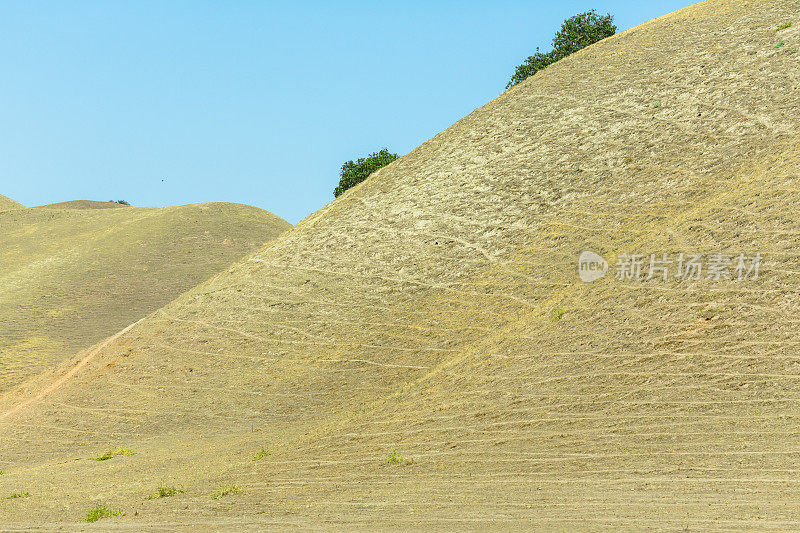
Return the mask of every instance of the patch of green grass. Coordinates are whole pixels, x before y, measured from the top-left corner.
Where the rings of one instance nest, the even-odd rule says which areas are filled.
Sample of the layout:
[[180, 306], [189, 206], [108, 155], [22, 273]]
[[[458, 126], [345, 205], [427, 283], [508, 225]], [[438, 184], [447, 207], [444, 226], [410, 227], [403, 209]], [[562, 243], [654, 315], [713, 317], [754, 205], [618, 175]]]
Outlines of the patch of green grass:
[[780, 25], [779, 25], [776, 31], [781, 31], [789, 28], [793, 26], [793, 23], [791, 22], [786, 22]]
[[662, 102], [660, 101], [656, 101], [652, 103], [654, 109], [655, 108], [660, 108], [662, 106]]
[[775, 46], [775, 48], [779, 48], [784, 46], [785, 42], [786, 41], [779, 41]]
[[564, 309], [560, 308], [558, 308], [553, 310], [551, 315], [553, 320], [554, 321], [558, 321], [563, 317], [564, 313]]
[[95, 522], [103, 518], [106, 518], [120, 515], [120, 511], [109, 507], [104, 505], [97, 505], [95, 508], [88, 512], [84, 520], [85, 521], [91, 523]]
[[788, 55], [793, 55], [797, 53], [798, 52], [797, 48], [793, 48], [786, 51], [787, 56]]
[[108, 460], [115, 457], [122, 456], [131, 456], [137, 454], [134, 450], [126, 448], [117, 448], [119, 449], [105, 451], [102, 455], [96, 458], [92, 459], [98, 461], [103, 461]]
[[238, 494], [242, 492], [240, 488], [236, 485], [224, 485], [219, 487], [212, 495], [212, 499], [216, 500], [220, 499], [225, 496], [229, 495]]
[[164, 498], [173, 496], [179, 494], [183, 494], [185, 491], [182, 489], [177, 488], [173, 486], [165, 487], [167, 486], [162, 486], [157, 488], [155, 493], [148, 496], [148, 500]]
[[13, 493], [9, 496], [3, 497], [2, 499], [4, 500], [8, 500], [20, 498], [25, 498], [30, 497], [30, 493], [26, 492], [22, 493]]
[[411, 464], [411, 461], [396, 452], [391, 452], [387, 457], [384, 464], [390, 465]]
[[264, 448], [263, 448], [257, 452], [253, 457], [253, 461], [257, 461], [263, 458], [264, 457], [271, 455], [270, 451]]

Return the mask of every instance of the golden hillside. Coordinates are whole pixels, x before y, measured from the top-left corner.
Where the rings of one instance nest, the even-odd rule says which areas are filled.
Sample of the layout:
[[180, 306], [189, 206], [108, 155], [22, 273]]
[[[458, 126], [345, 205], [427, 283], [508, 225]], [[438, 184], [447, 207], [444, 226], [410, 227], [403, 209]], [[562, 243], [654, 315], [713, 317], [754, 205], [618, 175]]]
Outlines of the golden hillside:
[[[138, 324], [0, 400], [1, 494], [31, 493], [0, 505], [0, 521], [11, 526], [73, 527], [98, 503], [122, 511], [101, 523], [102, 528], [255, 530], [296, 528], [367, 529], [744, 529], [798, 530], [800, 356], [795, 348], [800, 286], [796, 206], [800, 201], [800, 54], [800, 2], [710, 0], [619, 34], [558, 63], [482, 107], [235, 266], [197, 287]], [[576, 259], [584, 249], [602, 254], [613, 267], [626, 254], [762, 254], [758, 280], [615, 280], [612, 272], [592, 284], [579, 281]], [[102, 462], [89, 459], [120, 447], [134, 451]], [[159, 486], [181, 488], [173, 497], [147, 499]]]
[[0, 195], [0, 211], [4, 210], [13, 209], [17, 209], [25, 207], [13, 200], [7, 197]]
[[164, 305], [183, 292], [240, 259], [290, 227], [288, 223], [265, 211], [252, 207], [234, 204], [198, 204], [179, 207], [88, 210], [19, 209], [0, 212], [0, 309], [0, 394], [112, 334]]
[[121, 204], [114, 202], [83, 200], [76, 200], [72, 201], [62, 202], [40, 206], [41, 208], [54, 209], [100, 209], [121, 208], [130, 207], [127, 205]]

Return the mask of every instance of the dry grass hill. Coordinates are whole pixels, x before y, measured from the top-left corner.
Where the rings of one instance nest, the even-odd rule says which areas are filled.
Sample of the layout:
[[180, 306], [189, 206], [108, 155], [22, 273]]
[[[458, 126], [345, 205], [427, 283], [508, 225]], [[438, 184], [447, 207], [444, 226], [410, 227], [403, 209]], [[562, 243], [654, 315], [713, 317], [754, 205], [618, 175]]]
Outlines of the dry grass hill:
[[62, 202], [40, 206], [41, 208], [56, 209], [106, 209], [131, 207], [124, 204], [120, 204], [116, 202], [97, 201], [87, 200], [76, 200], [72, 201]]
[[21, 204], [4, 196], [0, 195], [0, 211], [12, 209], [16, 209], [25, 208]]
[[0, 394], [101, 340], [166, 304], [180, 294], [245, 256], [290, 227], [288, 223], [263, 210], [238, 204], [199, 204], [179, 207], [110, 209], [14, 209], [0, 212], [0, 310]]
[[[156, 530], [431, 529], [800, 530], [800, 356], [796, 350], [800, 284], [797, 205], [800, 201], [800, 53], [800, 2], [710, 0], [621, 33], [558, 63], [482, 107], [250, 256], [125, 331], [0, 399], [0, 496], [29, 495], [0, 501], [0, 520], [8, 527], [77, 528], [90, 510], [102, 504], [121, 513], [96, 523], [100, 529]], [[615, 280], [611, 274], [590, 285], [577, 279], [577, 256], [588, 248], [614, 263], [625, 253], [759, 253], [764, 257], [759, 280]]]

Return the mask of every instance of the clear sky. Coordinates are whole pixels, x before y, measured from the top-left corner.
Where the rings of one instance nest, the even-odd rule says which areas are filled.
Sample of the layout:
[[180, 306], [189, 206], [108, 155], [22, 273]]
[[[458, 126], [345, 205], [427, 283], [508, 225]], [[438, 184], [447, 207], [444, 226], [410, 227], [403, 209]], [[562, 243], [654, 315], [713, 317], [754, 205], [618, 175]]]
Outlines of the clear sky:
[[135, 205], [173, 205], [211, 201], [241, 202], [262, 207], [294, 223], [331, 201], [342, 162], [386, 147], [402, 155], [501, 93], [515, 67], [539, 46], [546, 50], [564, 18], [592, 8], [613, 13], [621, 30], [694, 3], [690, 0], [626, 1], [438, 1], [354, 2], [188, 1], [5, 1], [0, 6], [0, 193], [29, 206], [75, 199], [124, 199]]

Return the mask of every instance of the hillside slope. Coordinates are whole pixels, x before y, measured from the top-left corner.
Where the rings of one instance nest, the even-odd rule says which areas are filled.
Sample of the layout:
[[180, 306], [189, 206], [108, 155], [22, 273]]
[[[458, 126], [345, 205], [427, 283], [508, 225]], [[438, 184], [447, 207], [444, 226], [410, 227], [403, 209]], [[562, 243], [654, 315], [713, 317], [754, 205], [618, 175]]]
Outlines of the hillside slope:
[[101, 209], [124, 208], [129, 207], [128, 205], [112, 202], [85, 200], [75, 200], [71, 201], [61, 202], [39, 206], [39, 208], [54, 209]]
[[17, 202], [7, 197], [0, 195], [0, 211], [11, 209], [19, 209], [25, 207]]
[[161, 307], [185, 291], [256, 249], [290, 227], [288, 223], [263, 210], [236, 204], [198, 204], [179, 207], [93, 210], [18, 209], [0, 212], [0, 306], [2, 313], [0, 324], [0, 394], [32, 376], [86, 348]]
[[[624, 32], [560, 62], [497, 98], [378, 173], [235, 267], [193, 289], [128, 331], [0, 400], [1, 492], [28, 491], [31, 497], [4, 502], [0, 519], [13, 526], [54, 527], [79, 520], [97, 503], [125, 513], [103, 521], [102, 528], [252, 530], [320, 527], [355, 529], [665, 529], [799, 529], [800, 354], [795, 350], [800, 287], [796, 204], [800, 201], [800, 56], [787, 52], [800, 46], [800, 2], [711, 0]], [[683, 253], [763, 256], [759, 279], [614, 280], [614, 265], [627, 254]], [[579, 281], [577, 259], [584, 249], [603, 255], [613, 271], [593, 284]], [[137, 454], [92, 462], [106, 449], [133, 449]], [[145, 499], [160, 486], [185, 490], [169, 498]]]

